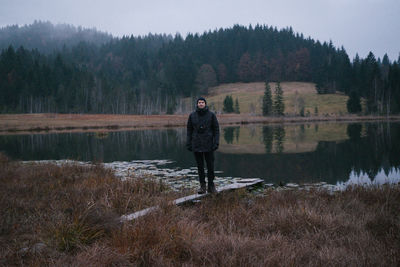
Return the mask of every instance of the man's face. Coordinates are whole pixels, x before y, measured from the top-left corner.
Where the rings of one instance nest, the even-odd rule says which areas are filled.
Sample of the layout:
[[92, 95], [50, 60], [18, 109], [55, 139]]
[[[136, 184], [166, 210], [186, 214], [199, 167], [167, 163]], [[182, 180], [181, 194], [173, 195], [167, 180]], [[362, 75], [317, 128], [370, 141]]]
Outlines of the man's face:
[[205, 101], [201, 100], [200, 99], [197, 103], [198, 108], [202, 109], [206, 106]]

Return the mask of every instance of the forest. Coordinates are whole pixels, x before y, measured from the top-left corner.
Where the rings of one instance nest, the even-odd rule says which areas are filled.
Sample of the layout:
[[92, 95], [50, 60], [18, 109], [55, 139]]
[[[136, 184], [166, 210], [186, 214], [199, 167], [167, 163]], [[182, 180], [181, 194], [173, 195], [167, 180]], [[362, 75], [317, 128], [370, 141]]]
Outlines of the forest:
[[349, 113], [361, 113], [360, 100], [364, 99], [366, 106], [365, 113], [386, 115], [400, 113], [400, 57], [393, 61], [386, 55], [380, 60], [371, 51], [366, 58], [355, 57], [351, 60], [343, 47], [337, 48], [330, 42], [321, 42], [294, 32], [292, 28], [279, 29], [265, 25], [247, 26], [235, 25], [230, 28], [208, 31], [201, 34], [189, 34], [185, 37], [168, 35], [127, 36], [116, 38], [95, 29], [84, 29], [68, 25], [53, 25], [48, 22], [36, 22], [30, 25], [20, 26], [8, 26], [0, 30], [0, 113], [40, 113], [44, 112], [73, 113], [150, 114], [178, 113], [180, 100], [184, 97], [194, 97], [207, 94], [209, 88], [223, 83], [273, 81], [302, 81], [315, 83], [319, 94], [342, 92], [350, 97], [347, 105]]

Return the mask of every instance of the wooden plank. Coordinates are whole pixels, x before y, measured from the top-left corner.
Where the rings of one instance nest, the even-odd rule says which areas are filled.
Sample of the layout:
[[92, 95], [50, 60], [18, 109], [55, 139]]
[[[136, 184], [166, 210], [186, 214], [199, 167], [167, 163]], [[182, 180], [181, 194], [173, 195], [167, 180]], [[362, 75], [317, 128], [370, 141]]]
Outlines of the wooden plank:
[[[238, 189], [253, 186], [257, 184], [259, 184], [263, 182], [263, 180], [257, 178], [251, 179], [243, 179], [236, 182], [232, 184], [217, 188], [218, 193], [225, 191], [235, 190]], [[143, 216], [153, 211], [157, 210], [160, 206], [155, 206], [145, 209], [129, 214], [121, 216], [120, 221], [122, 222], [126, 221], [130, 221]], [[174, 200], [172, 203], [176, 205], [181, 205], [188, 202], [198, 199], [204, 198], [206, 196], [211, 194], [207, 193], [205, 194], [195, 194], [187, 196]]]
[[121, 216], [120, 220], [121, 222], [134, 220], [134, 219], [138, 218], [158, 209], [160, 207], [158, 206], [152, 206], [154, 207], [147, 208], [130, 214]]

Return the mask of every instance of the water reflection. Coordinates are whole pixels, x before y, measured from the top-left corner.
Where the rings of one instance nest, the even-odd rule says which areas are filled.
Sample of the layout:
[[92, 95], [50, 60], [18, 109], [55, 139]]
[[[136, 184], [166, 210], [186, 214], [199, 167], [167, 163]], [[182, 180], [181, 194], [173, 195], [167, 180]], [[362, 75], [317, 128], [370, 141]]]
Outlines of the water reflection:
[[337, 185], [341, 188], [345, 188], [350, 185], [376, 185], [391, 184], [395, 184], [399, 183], [400, 175], [400, 170], [396, 168], [392, 167], [389, 172], [385, 171], [384, 169], [380, 169], [377, 174], [373, 177], [371, 179], [370, 175], [364, 172], [358, 173], [353, 170], [350, 174], [349, 179], [345, 182], [338, 182]]
[[361, 138], [361, 134], [362, 126], [360, 123], [355, 123], [353, 124], [349, 124], [347, 127], [347, 134], [350, 139], [354, 141], [359, 140]]
[[73, 133], [51, 134], [22, 135], [6, 136], [0, 136], [0, 151], [4, 151], [8, 155], [14, 159], [29, 160], [62, 159], [70, 159], [86, 161], [101, 161], [105, 162], [120, 161], [126, 161], [140, 159], [178, 158], [181, 153], [177, 153], [182, 147], [186, 138], [186, 131], [182, 128], [177, 129], [129, 131], [121, 132], [93, 133]]
[[263, 141], [265, 148], [266, 153], [270, 153], [272, 152], [272, 148], [273, 138], [274, 136], [272, 127], [265, 126], [262, 128], [263, 132]]
[[[355, 176], [364, 181], [367, 176], [372, 182], [381, 180], [382, 175], [391, 179], [400, 179], [399, 171], [400, 163], [400, 123], [323, 123], [321, 124], [279, 125], [270, 126], [260, 125], [250, 125], [221, 128], [220, 148], [216, 154], [215, 169], [223, 171], [223, 176], [242, 177], [260, 177], [269, 182], [312, 182], [325, 181], [332, 184], [356, 180]], [[121, 132], [20, 135], [0, 136], [0, 149], [12, 158], [26, 160], [61, 159], [72, 159], [86, 161], [98, 160], [105, 162], [150, 159], [172, 159], [176, 167], [187, 168], [195, 165], [193, 155], [185, 149], [186, 128], [158, 130], [141, 130]]]
[[278, 153], [282, 153], [284, 149], [283, 142], [284, 144], [285, 138], [285, 131], [283, 127], [284, 126], [278, 126], [280, 127], [276, 127], [274, 131], [274, 137], [276, 141], [276, 147], [275, 151]]
[[224, 139], [227, 144], [232, 144], [235, 138], [236, 143], [238, 143], [239, 142], [240, 128], [241, 127], [237, 126], [235, 127], [227, 127], [223, 129], [223, 133]]

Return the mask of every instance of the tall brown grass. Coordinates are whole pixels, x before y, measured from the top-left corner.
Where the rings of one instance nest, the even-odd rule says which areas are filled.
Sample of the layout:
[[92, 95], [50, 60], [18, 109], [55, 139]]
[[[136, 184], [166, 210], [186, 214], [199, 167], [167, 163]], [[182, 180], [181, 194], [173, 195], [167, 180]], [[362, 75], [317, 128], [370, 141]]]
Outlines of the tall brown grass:
[[196, 206], [183, 209], [171, 207], [157, 214], [153, 214], [125, 226], [113, 235], [110, 246], [116, 249], [123, 255], [128, 255], [132, 263], [139, 265], [188, 265], [227, 266], [297, 266], [301, 265], [322, 266], [330, 265], [355, 266], [396, 266], [400, 259], [400, 224], [398, 211], [400, 207], [400, 188], [396, 186], [379, 188], [355, 188], [332, 195], [325, 192], [273, 192], [263, 197], [255, 197], [243, 191], [231, 193], [208, 199]]
[[9, 160], [6, 156], [0, 154], [0, 207], [1, 211], [0, 222], [0, 242], [1, 246], [0, 257], [8, 263], [15, 264], [24, 263], [31, 264], [31, 260], [39, 260], [39, 264], [49, 260], [38, 256], [35, 247], [39, 244], [44, 244], [46, 253], [55, 254], [72, 253], [92, 244], [96, 241], [111, 235], [111, 232], [120, 227], [119, 216], [124, 214], [162, 203], [175, 198], [181, 195], [170, 191], [164, 184], [154, 180], [137, 177], [123, 182], [113, 174], [111, 170], [105, 169], [99, 163], [92, 166], [82, 166], [71, 164], [59, 166], [52, 164], [23, 164]]
[[[356, 187], [332, 194], [321, 191], [266, 191], [264, 195], [256, 195], [243, 190], [221, 194], [207, 198], [196, 204], [180, 207], [168, 205], [165, 191], [154, 182], [149, 186], [143, 180], [130, 188], [143, 196], [141, 204], [131, 204], [132, 208], [146, 206], [142, 203], [158, 203], [161, 207], [158, 211], [122, 225], [115, 222], [115, 214], [125, 210], [124, 205], [115, 200], [124, 194], [110, 194], [110, 188], [115, 191], [113, 183], [98, 183], [89, 179], [94, 175], [100, 179], [114, 179], [109, 171], [97, 166], [81, 170], [75, 166], [24, 166], [1, 158], [1, 252], [2, 264], [97, 266], [125, 265], [160, 266], [196, 266], [200, 265], [215, 266], [296, 266], [300, 265], [323, 266], [398, 266], [400, 259], [400, 185], [364, 188]], [[30, 248], [26, 253], [21, 253], [21, 248], [34, 246], [38, 242], [44, 242], [47, 246], [38, 252]], [[70, 238], [71, 244], [61, 244], [57, 234]], [[58, 182], [51, 183], [40, 181], [47, 176]], [[77, 186], [72, 180], [87, 180], [85, 184]], [[68, 199], [58, 203], [60, 198]]]

